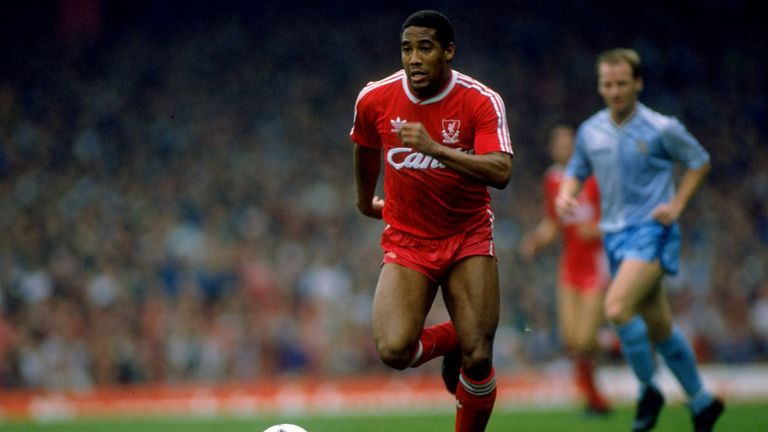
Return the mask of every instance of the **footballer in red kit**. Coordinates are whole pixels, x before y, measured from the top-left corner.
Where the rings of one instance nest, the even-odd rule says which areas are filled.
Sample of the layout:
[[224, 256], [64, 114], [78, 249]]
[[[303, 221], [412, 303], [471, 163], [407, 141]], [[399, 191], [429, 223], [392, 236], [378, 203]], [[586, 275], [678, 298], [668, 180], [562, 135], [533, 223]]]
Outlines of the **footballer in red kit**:
[[[445, 16], [436, 11], [424, 10], [410, 15], [401, 27], [400, 50], [403, 69], [382, 80], [369, 83], [358, 95], [350, 137], [354, 144], [354, 167], [357, 189], [357, 206], [364, 215], [385, 220], [381, 241], [384, 257], [372, 304], [373, 341], [383, 362], [396, 369], [418, 366], [437, 357], [443, 357], [442, 376], [448, 391], [455, 395], [457, 411], [455, 426], [456, 432], [476, 432], [485, 430], [496, 398], [496, 377], [492, 362], [492, 348], [499, 315], [499, 287], [497, 262], [493, 245], [493, 218], [488, 187], [505, 188], [511, 176], [512, 151], [503, 101], [498, 94], [483, 84], [450, 68], [456, 49], [452, 26]], [[426, 317], [439, 290], [452, 320], [424, 329]], [[375, 195], [382, 164], [384, 197]]]
[[[585, 292], [605, 289], [609, 277], [607, 263], [600, 236], [582, 236], [583, 224], [592, 224], [596, 226], [599, 220], [600, 212], [599, 192], [595, 178], [591, 178], [586, 181], [583, 189], [579, 197], [579, 203], [574, 212], [560, 219], [561, 230], [563, 238], [563, 248], [559, 264], [562, 280], [575, 290]], [[563, 174], [563, 166], [553, 166], [548, 169], [544, 177], [545, 199], [545, 207], [547, 215], [554, 220], [558, 219], [555, 208], [555, 201]]]
[[559, 263], [557, 286], [558, 326], [561, 340], [572, 362], [575, 381], [586, 401], [586, 412], [591, 415], [599, 415], [609, 412], [609, 405], [597, 387], [595, 376], [595, 359], [598, 349], [597, 336], [604, 319], [602, 308], [604, 294], [609, 278], [608, 266], [598, 225], [600, 217], [600, 200], [597, 182], [591, 177], [586, 180], [572, 212], [567, 215], [559, 216], [556, 211], [555, 202], [564, 174], [564, 167], [574, 149], [574, 128], [564, 124], [558, 124], [550, 130], [548, 148], [554, 164], [544, 173], [544, 215], [535, 228], [523, 235], [519, 247], [520, 253], [529, 262], [542, 250], [562, 237], [562, 248]]

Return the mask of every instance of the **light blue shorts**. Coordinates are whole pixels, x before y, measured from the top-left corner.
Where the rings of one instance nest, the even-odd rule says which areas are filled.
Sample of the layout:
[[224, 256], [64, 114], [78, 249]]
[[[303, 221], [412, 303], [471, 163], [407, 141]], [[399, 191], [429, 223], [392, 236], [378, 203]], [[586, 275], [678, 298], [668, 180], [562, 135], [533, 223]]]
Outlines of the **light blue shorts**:
[[673, 275], [679, 271], [679, 259], [681, 244], [680, 226], [676, 223], [670, 226], [665, 226], [657, 222], [649, 222], [625, 228], [624, 230], [613, 233], [606, 233], [603, 238], [605, 249], [609, 262], [611, 274], [614, 277], [622, 261], [629, 258], [652, 262], [659, 260], [662, 269], [667, 273]]

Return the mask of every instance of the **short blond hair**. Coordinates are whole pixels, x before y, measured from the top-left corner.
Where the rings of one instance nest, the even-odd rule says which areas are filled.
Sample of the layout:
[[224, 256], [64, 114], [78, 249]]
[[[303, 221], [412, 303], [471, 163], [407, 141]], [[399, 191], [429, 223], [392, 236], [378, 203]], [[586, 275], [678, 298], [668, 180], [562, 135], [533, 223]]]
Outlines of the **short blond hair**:
[[642, 77], [642, 64], [640, 56], [636, 50], [628, 48], [615, 48], [609, 50], [603, 51], [597, 58], [596, 66], [599, 70], [600, 65], [605, 64], [611, 64], [628, 63], [632, 70], [633, 78], [637, 79]]

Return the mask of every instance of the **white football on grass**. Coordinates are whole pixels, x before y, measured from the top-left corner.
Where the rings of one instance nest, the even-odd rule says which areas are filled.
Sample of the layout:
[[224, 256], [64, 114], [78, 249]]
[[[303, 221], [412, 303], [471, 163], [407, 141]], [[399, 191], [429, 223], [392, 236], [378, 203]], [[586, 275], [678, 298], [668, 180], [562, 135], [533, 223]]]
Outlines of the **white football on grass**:
[[305, 429], [299, 426], [291, 424], [277, 424], [268, 428], [263, 432], [307, 432]]

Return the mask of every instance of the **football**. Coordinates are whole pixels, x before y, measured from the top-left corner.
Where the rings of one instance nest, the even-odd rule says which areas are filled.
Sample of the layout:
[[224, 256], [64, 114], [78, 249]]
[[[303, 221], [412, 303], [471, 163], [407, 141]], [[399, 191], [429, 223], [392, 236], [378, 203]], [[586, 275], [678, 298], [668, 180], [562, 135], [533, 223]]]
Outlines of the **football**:
[[305, 429], [299, 426], [291, 424], [277, 424], [268, 428], [263, 432], [307, 432]]

